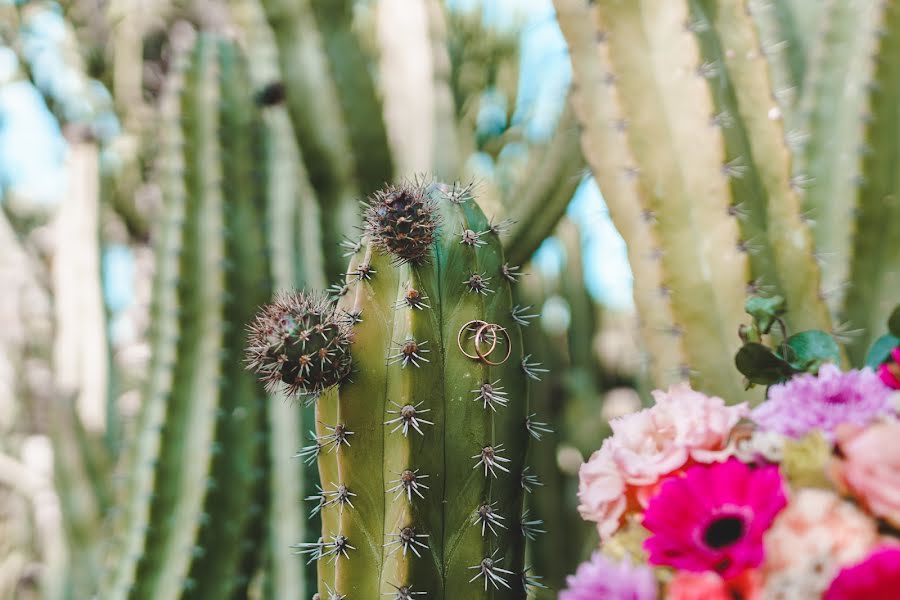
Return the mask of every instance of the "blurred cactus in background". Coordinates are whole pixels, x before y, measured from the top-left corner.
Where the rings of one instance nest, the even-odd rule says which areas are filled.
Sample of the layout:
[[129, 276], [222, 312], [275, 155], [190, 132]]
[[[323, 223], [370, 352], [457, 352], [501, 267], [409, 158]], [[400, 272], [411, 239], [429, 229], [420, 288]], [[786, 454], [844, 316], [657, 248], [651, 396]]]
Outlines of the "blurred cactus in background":
[[700, 388], [735, 401], [746, 396], [732, 370], [745, 294], [779, 295], [786, 300], [785, 322], [793, 330], [822, 329], [846, 341], [846, 355], [857, 365], [895, 303], [900, 272], [896, 229], [898, 222], [895, 181], [883, 170], [896, 150], [894, 47], [899, 12], [892, 2], [834, 2], [812, 8], [801, 2], [621, 1], [553, 0], [569, 45], [574, 73], [573, 103], [583, 126], [582, 144], [617, 226], [628, 243], [642, 333], [657, 386], [688, 377]]

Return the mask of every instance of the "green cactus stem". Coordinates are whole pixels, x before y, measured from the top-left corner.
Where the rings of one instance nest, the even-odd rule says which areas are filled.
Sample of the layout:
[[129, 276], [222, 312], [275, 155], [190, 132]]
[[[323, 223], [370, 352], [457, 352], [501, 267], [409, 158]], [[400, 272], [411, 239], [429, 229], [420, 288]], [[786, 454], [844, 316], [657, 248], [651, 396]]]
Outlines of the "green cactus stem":
[[844, 307], [844, 316], [852, 327], [864, 330], [847, 348], [854, 364], [862, 364], [868, 346], [881, 329], [896, 304], [897, 294], [900, 289], [900, 183], [896, 161], [900, 132], [900, 119], [897, 108], [900, 98], [900, 8], [894, 3], [885, 3], [883, 22], [879, 30], [880, 41], [869, 101], [870, 116], [866, 129], [864, 146], [867, 150], [864, 157], [856, 223], [856, 231], [850, 270], [850, 284]]
[[[319, 595], [376, 598], [385, 595], [407, 598], [415, 591], [434, 598], [523, 598], [537, 579], [523, 576], [526, 537], [536, 534], [537, 523], [522, 524], [523, 493], [535, 484], [524, 465], [530, 430], [537, 426], [537, 417], [529, 416], [528, 371], [537, 366], [525, 362], [519, 324], [527, 322], [526, 313], [514, 305], [511, 288], [517, 273], [505, 262], [498, 231], [478, 208], [468, 188], [415, 181], [388, 188], [369, 199], [363, 245], [352, 256], [337, 307], [352, 332], [350, 349], [353, 365], [350, 377], [318, 394], [316, 439], [304, 453], [318, 456], [322, 492], [312, 499], [323, 520], [321, 541], [298, 544], [297, 551], [319, 564]], [[345, 372], [336, 368], [334, 377], [341, 380]], [[303, 392], [294, 382], [285, 384]]]
[[557, 0], [556, 4], [575, 68], [576, 104], [584, 127], [584, 150], [606, 198], [612, 218], [628, 243], [636, 284], [635, 296], [642, 321], [642, 332], [653, 359], [676, 360], [674, 372], [653, 366], [658, 385], [689, 377], [701, 389], [736, 401], [745, 394], [732, 375], [729, 357], [738, 347], [734, 332], [741, 320], [744, 288], [749, 280], [746, 256], [739, 250], [737, 225], [730, 211], [721, 135], [710, 119], [715, 114], [704, 79], [699, 75], [701, 60], [694, 36], [683, 27], [690, 19], [685, 3], [599, 1], [592, 9], [582, 0]]
[[193, 41], [180, 39], [163, 113], [162, 134], [167, 219], [160, 245], [155, 314], [158, 320], [148, 398], [131, 472], [133, 491], [126, 507], [127, 533], [123, 545], [109, 555], [113, 574], [102, 595], [108, 598], [224, 597], [244, 594], [262, 556], [247, 550], [261, 544], [265, 496], [259, 493], [265, 476], [266, 412], [265, 396], [239, 362], [245, 339], [243, 330], [258, 305], [271, 295], [263, 234], [264, 186], [257, 178], [253, 160], [260, 155], [261, 123], [254, 105], [245, 63], [232, 43], [212, 34], [201, 34]]
[[749, 255], [755, 287], [784, 296], [788, 306], [788, 321], [794, 329], [830, 329], [830, 315], [821, 294], [819, 268], [813, 257], [812, 240], [808, 223], [801, 218], [801, 204], [797, 189], [801, 181], [791, 177], [791, 156], [785, 137], [782, 112], [773, 95], [767, 63], [745, 4], [715, 0], [691, 0], [690, 4], [694, 26], [704, 61], [698, 71], [709, 81], [710, 92], [716, 103], [716, 115], [727, 116], [728, 124], [720, 128], [725, 144], [726, 160], [721, 170], [729, 177], [733, 211], [742, 227], [743, 238], [740, 248]]
[[808, 180], [804, 201], [804, 211], [814, 223], [815, 248], [822, 264], [823, 288], [832, 309], [837, 311], [844, 298], [852, 247], [854, 218], [858, 199], [858, 184], [861, 177], [862, 157], [857, 150], [864, 144], [865, 116], [868, 109], [869, 89], [874, 73], [875, 62], [871, 58], [875, 51], [885, 10], [883, 3], [841, 0], [828, 3], [825, 12], [825, 26], [815, 51], [810, 58], [810, 68], [801, 104], [803, 116], [802, 133], [803, 141], [798, 150], [795, 170]]

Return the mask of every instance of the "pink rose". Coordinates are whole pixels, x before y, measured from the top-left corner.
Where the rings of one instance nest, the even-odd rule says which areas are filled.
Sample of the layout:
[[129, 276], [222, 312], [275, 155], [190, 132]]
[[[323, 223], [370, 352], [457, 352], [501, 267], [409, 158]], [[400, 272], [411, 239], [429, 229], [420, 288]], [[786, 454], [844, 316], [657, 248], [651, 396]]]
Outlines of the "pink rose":
[[837, 442], [843, 458], [835, 463], [834, 473], [839, 482], [861, 501], [864, 506], [874, 514], [887, 520], [895, 527], [900, 527], [900, 421], [885, 421], [875, 423], [865, 428], [843, 427], [837, 433]]
[[730, 432], [737, 422], [749, 413], [746, 404], [726, 406], [724, 400], [694, 391], [685, 383], [672, 386], [667, 392], [653, 391], [656, 406], [614, 419], [610, 423], [613, 433], [580, 469], [579, 509], [584, 519], [597, 522], [601, 538], [605, 540], [616, 531], [629, 508], [644, 506], [658, 487], [660, 479], [676, 472], [692, 461], [705, 463], [725, 460], [731, 452], [728, 446]]

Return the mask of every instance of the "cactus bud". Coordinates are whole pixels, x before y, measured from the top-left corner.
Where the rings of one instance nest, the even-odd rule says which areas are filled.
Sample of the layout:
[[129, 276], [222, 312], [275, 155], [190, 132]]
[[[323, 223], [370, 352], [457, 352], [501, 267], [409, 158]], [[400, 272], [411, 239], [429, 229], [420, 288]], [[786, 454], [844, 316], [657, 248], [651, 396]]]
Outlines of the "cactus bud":
[[299, 293], [288, 293], [279, 296], [274, 302], [263, 307], [250, 327], [248, 348], [246, 357], [248, 368], [259, 374], [269, 391], [274, 391], [282, 383], [288, 395], [317, 395], [341, 382], [351, 371], [351, 357], [349, 351], [351, 340], [350, 322], [339, 314], [333, 303], [322, 296]]
[[425, 186], [419, 183], [403, 183], [378, 192], [371, 198], [365, 213], [365, 232], [379, 250], [391, 254], [398, 263], [406, 263], [419, 264], [425, 261], [435, 240], [435, 232], [438, 225], [437, 212]]

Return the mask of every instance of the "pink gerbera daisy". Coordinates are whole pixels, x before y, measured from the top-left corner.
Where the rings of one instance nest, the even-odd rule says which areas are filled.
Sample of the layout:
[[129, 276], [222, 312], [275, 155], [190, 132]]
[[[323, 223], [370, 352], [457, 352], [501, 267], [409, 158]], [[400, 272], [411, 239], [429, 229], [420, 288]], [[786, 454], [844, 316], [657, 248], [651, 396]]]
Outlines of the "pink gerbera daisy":
[[861, 562], [855, 565], [842, 569], [823, 596], [824, 600], [896, 600], [900, 594], [900, 547], [892, 546], [878, 549]]
[[763, 535], [786, 504], [784, 485], [776, 465], [754, 468], [734, 459], [722, 463], [692, 466], [683, 477], [670, 480], [663, 484], [659, 493], [651, 499], [644, 517], [643, 526], [653, 534], [643, 545], [649, 553], [649, 562], [694, 572], [713, 571], [726, 578], [734, 577], [747, 569], [759, 566], [764, 558]]

